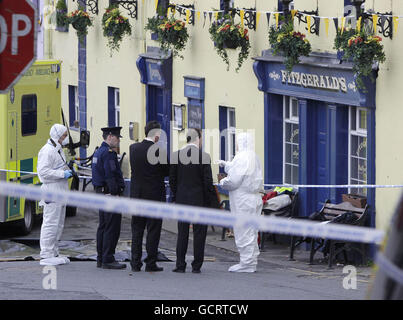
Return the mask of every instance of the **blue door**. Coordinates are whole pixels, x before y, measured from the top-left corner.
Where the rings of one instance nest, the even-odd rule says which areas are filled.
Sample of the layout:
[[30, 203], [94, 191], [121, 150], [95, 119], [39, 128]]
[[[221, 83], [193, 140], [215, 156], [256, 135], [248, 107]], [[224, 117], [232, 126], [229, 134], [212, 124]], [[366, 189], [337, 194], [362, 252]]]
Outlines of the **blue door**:
[[170, 132], [170, 125], [171, 113], [168, 104], [164, 103], [164, 89], [151, 85], [147, 85], [147, 96], [148, 94], [146, 121], [148, 122], [154, 120], [159, 122], [164, 133], [161, 134], [160, 141], [161, 144], [165, 144], [163, 146], [169, 150]]
[[[317, 108], [317, 184], [329, 184], [329, 159], [330, 151], [328, 111], [327, 105], [317, 103]], [[319, 210], [322, 208], [323, 204], [330, 196], [330, 189], [326, 188], [317, 188], [317, 209]]]

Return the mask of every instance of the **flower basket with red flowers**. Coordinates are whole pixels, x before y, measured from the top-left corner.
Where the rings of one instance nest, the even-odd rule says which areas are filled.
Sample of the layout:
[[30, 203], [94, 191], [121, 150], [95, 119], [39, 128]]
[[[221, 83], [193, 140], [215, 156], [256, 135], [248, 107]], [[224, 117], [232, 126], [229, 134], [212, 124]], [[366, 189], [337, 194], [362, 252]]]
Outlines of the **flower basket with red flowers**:
[[299, 63], [299, 56], [308, 56], [311, 51], [311, 46], [305, 35], [299, 32], [294, 31], [293, 20], [286, 22], [279, 25], [278, 27], [272, 26], [269, 31], [269, 41], [274, 54], [284, 56], [284, 63], [287, 71], [290, 72], [292, 71], [294, 65]]
[[73, 27], [75, 29], [80, 42], [82, 42], [84, 38], [87, 34], [88, 32], [87, 27], [92, 26], [92, 22], [87, 12], [85, 12], [83, 8], [79, 7], [79, 9], [68, 14], [68, 20], [69, 22]]
[[115, 5], [107, 8], [102, 18], [103, 33], [106, 38], [107, 36], [108, 42], [108, 46], [110, 49], [110, 53], [112, 56], [113, 50], [118, 51], [120, 47], [120, 44], [125, 34], [126, 35], [131, 35], [132, 30], [128, 18], [122, 16], [119, 9]]
[[344, 52], [343, 60], [351, 60], [353, 64], [353, 71], [356, 77], [355, 81], [358, 88], [365, 92], [367, 91], [364, 83], [364, 78], [369, 77], [373, 82], [374, 80], [372, 72], [373, 71], [372, 67], [375, 62], [379, 64], [385, 62], [386, 58], [383, 46], [381, 43], [382, 38], [378, 36], [374, 36], [364, 28], [360, 31], [354, 30], [338, 30], [334, 43], [334, 49], [341, 50]]
[[173, 15], [169, 18], [161, 16], [157, 16], [149, 19], [145, 29], [158, 34], [157, 40], [160, 44], [161, 49], [166, 52], [172, 50], [173, 55], [179, 57], [183, 60], [183, 56], [178, 53], [185, 48], [189, 35], [184, 21], [177, 20]]
[[223, 60], [227, 65], [227, 71], [229, 70], [230, 64], [228, 56], [227, 49], [235, 49], [240, 48], [240, 52], [238, 56], [238, 64], [236, 70], [237, 73], [242, 65], [244, 61], [248, 57], [250, 48], [250, 44], [249, 39], [248, 30], [243, 28], [240, 24], [235, 24], [233, 19], [230, 15], [226, 15], [220, 19], [213, 22], [209, 29], [210, 36], [215, 44], [215, 48], [218, 54]]

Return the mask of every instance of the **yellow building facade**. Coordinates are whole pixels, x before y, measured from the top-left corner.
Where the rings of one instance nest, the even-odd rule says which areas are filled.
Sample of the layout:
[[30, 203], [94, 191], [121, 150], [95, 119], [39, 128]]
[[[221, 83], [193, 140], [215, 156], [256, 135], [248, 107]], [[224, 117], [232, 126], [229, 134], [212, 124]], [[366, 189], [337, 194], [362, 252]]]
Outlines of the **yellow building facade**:
[[[277, 141], [279, 149], [271, 147], [270, 137], [276, 134], [284, 136], [289, 125], [304, 126], [309, 131], [309, 122], [302, 124], [301, 113], [292, 119], [285, 119], [286, 105], [292, 107], [294, 102], [302, 113], [304, 106], [300, 97], [284, 94], [273, 95], [258, 88], [265, 81], [259, 78], [259, 64], [269, 63], [262, 52], [270, 48], [268, 37], [269, 26], [276, 24], [276, 12], [281, 11], [278, 0], [234, 0], [234, 8], [251, 9], [257, 13], [255, 17], [256, 29], [249, 29], [251, 47], [249, 56], [237, 74], [235, 68], [239, 50], [229, 49], [230, 70], [226, 71], [226, 66], [216, 52], [208, 30], [215, 17], [214, 10], [220, 10], [220, 0], [176, 0], [175, 5], [194, 10], [194, 24], [188, 24], [189, 39], [181, 59], [175, 56], [171, 62], [171, 84], [162, 90], [162, 97], [169, 120], [174, 118], [172, 105], [178, 106], [183, 112], [185, 130], [189, 125], [189, 109], [201, 104], [202, 128], [214, 130], [226, 128], [244, 130], [253, 129], [256, 138], [255, 147], [265, 170], [265, 182], [269, 184], [313, 182], [323, 181], [309, 178], [309, 169], [305, 174], [306, 179], [301, 181], [300, 177], [305, 165], [300, 156], [310, 149], [300, 138], [293, 151], [300, 160], [290, 170], [298, 170], [297, 179], [286, 180], [288, 168], [285, 164], [287, 141]], [[100, 128], [112, 123], [123, 126], [120, 153], [128, 152], [130, 144], [144, 138], [144, 126], [149, 117], [150, 92], [152, 85], [146, 84], [140, 66], [146, 68], [147, 62], [152, 60], [154, 48], [158, 48], [158, 42], [151, 39], [151, 33], [143, 29], [148, 19], [156, 14], [156, 0], [136, 0], [137, 18], [129, 17], [129, 10], [120, 6], [121, 13], [129, 18], [132, 28], [132, 35], [123, 39], [120, 50], [111, 56], [102, 29], [102, 15], [109, 4], [108, 0], [91, 1], [98, 3], [98, 14], [91, 12], [91, 2], [87, 0], [87, 11], [93, 19], [93, 26], [89, 28], [85, 45], [79, 44], [75, 30], [70, 26], [67, 33], [49, 29], [45, 34], [45, 42], [49, 43], [48, 54], [53, 58], [62, 60], [62, 104], [73, 131], [82, 128], [91, 131], [91, 143], [85, 155], [90, 155], [102, 141]], [[370, 156], [364, 157], [371, 167], [372, 180], [366, 183], [387, 184], [403, 184], [403, 170], [399, 167], [403, 161], [403, 136], [398, 134], [399, 122], [403, 117], [403, 108], [398, 104], [403, 98], [399, 80], [403, 67], [403, 61], [399, 58], [403, 45], [403, 3], [399, 0], [368, 0], [364, 3], [366, 12], [372, 10], [376, 13], [391, 13], [395, 16], [401, 16], [397, 31], [393, 32], [393, 38], [382, 37], [387, 61], [379, 67], [374, 106], [367, 112], [373, 114], [371, 131], [373, 143]], [[333, 18], [337, 18], [339, 27], [343, 17], [356, 14], [349, 0], [293, 0], [293, 9], [312, 14], [312, 25], [319, 16], [319, 35], [307, 32], [307, 23], [294, 18], [295, 29], [305, 33], [311, 44], [313, 53], [321, 55], [337, 55], [333, 45], [336, 30]], [[372, 225], [385, 230], [401, 193], [401, 189], [377, 189], [374, 193], [372, 203], [375, 207]], [[366, 109], [359, 106], [355, 109], [340, 108], [336, 100], [332, 106], [324, 109], [324, 117], [330, 121], [328, 142], [332, 148], [331, 121], [349, 122], [353, 111], [364, 114]], [[338, 153], [334, 155], [335, 162], [329, 161], [329, 179], [324, 181], [340, 184], [350, 183], [351, 163], [355, 161], [345, 148], [345, 176], [339, 178], [330, 176], [338, 174]], [[213, 161], [234, 155], [229, 138], [224, 151], [218, 136], [206, 139], [207, 151], [212, 154]], [[184, 131], [173, 129], [171, 135], [171, 146], [175, 149], [184, 143]], [[194, 99], [186, 93], [187, 85], [204, 86], [202, 99]], [[270, 120], [271, 101], [278, 101], [282, 119], [277, 122]], [[126, 178], [131, 174], [127, 156], [122, 164]], [[77, 1], [67, 0], [68, 12], [77, 9]], [[340, 200], [341, 193], [329, 193], [332, 199]], [[302, 204], [306, 212], [315, 208], [306, 204], [305, 199]], [[349, 130], [347, 123], [343, 129], [334, 128], [335, 132]], [[309, 119], [310, 115], [309, 103], [304, 115]], [[186, 21], [186, 15], [180, 16], [176, 9], [176, 17]], [[213, 178], [220, 169], [213, 165]], [[270, 125], [282, 122], [278, 130]], [[322, 201], [321, 195], [317, 195], [313, 201]], [[235, 18], [235, 22], [241, 22], [239, 13]], [[352, 141], [350, 134], [346, 133], [346, 139]], [[304, 159], [310, 163], [309, 153]], [[361, 178], [365, 180], [367, 167]], [[161, 56], [155, 56], [156, 61], [160, 61]], [[321, 149], [311, 149], [319, 154]], [[47, 5], [52, 6], [53, 2], [48, 0]], [[332, 150], [326, 150], [331, 158]], [[115, 110], [110, 110], [111, 104], [115, 106]]]

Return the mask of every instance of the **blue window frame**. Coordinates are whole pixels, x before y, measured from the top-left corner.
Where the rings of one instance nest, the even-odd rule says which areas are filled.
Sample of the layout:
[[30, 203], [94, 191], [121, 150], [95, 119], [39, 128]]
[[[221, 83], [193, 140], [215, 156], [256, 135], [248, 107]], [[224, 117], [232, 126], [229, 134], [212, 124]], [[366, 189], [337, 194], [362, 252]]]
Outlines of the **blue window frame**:
[[120, 125], [120, 90], [117, 88], [112, 87], [108, 87], [108, 126], [113, 127], [121, 126]]
[[79, 87], [70, 85], [68, 86], [69, 96], [69, 125], [70, 127], [79, 128], [80, 124], [80, 114], [79, 105], [78, 92], [78, 88]]

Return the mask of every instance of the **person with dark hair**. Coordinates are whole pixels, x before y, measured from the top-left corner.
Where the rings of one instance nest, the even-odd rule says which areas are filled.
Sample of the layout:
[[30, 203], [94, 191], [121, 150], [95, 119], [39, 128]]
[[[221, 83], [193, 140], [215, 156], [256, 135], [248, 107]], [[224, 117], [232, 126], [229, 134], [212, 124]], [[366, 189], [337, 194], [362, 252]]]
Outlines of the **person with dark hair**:
[[[213, 184], [210, 155], [202, 150], [202, 137], [200, 129], [189, 129], [187, 136], [188, 145], [173, 154], [171, 163], [169, 180], [172, 193], [177, 204], [183, 204], [195, 206], [217, 208], [219, 207], [217, 196]], [[178, 221], [178, 233], [176, 251], [176, 267], [172, 272], [184, 273], [186, 269], [186, 263], [185, 258], [188, 246], [189, 230], [190, 223]], [[199, 274], [204, 260], [204, 253], [207, 230], [207, 225], [193, 224], [193, 230], [194, 236], [193, 240], [194, 250], [194, 259], [192, 263], [192, 272]]]
[[[117, 196], [122, 196], [125, 186], [123, 177], [118, 160], [117, 154], [113, 149], [118, 147], [121, 138], [120, 131], [122, 127], [109, 127], [102, 128], [104, 141], [94, 155], [92, 163], [92, 183], [96, 193], [102, 193], [106, 195]], [[99, 225], [97, 231], [97, 267], [101, 267], [105, 269], [122, 269], [126, 268], [126, 264], [121, 264], [115, 261], [114, 254], [120, 236], [121, 220], [121, 214], [108, 212], [99, 210]]]
[[[134, 198], [166, 202], [166, 195], [164, 178], [169, 175], [169, 166], [166, 151], [156, 144], [159, 140], [161, 133], [161, 125], [156, 121], [149, 121], [145, 127], [145, 132], [146, 138], [140, 143], [135, 143], [130, 146], [131, 184], [130, 196]], [[138, 216], [133, 216], [131, 221], [132, 235], [132, 244], [131, 251], [132, 255], [131, 262], [132, 271], [137, 272], [141, 270], [142, 264], [142, 247], [144, 231], [147, 227], [146, 249], [148, 255], [144, 261], [146, 265], [145, 271], [161, 271], [164, 269], [156, 265], [162, 224], [162, 219], [158, 219]]]

